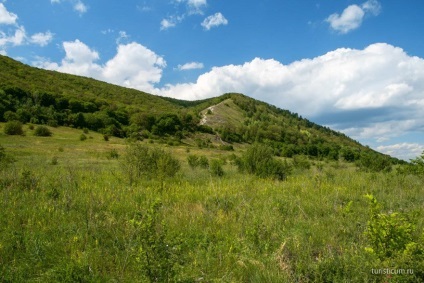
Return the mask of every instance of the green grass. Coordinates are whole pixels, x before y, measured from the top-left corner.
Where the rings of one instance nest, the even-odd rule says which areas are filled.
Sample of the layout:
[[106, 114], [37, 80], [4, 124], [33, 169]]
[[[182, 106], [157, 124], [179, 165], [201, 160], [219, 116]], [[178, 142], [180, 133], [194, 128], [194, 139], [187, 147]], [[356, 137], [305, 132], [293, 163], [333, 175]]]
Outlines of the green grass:
[[[191, 146], [189, 153], [184, 146], [166, 147], [182, 162], [182, 171], [174, 178], [165, 180], [163, 184], [153, 179], [144, 179], [131, 187], [120, 165], [127, 141], [113, 138], [107, 143], [100, 134], [89, 132], [87, 141], [78, 140], [82, 130], [52, 127], [53, 137], [36, 137], [25, 127], [26, 136], [7, 136], [0, 133], [0, 143], [16, 162], [0, 170], [0, 282], [148, 282], [160, 277], [162, 281], [177, 282], [422, 282], [423, 262], [419, 254], [409, 258], [404, 253], [394, 258], [380, 259], [365, 249], [371, 244], [365, 234], [370, 215], [370, 206], [365, 194], [373, 194], [381, 205], [383, 213], [400, 212], [410, 215], [415, 227], [414, 240], [418, 245], [423, 232], [424, 209], [423, 178], [418, 176], [358, 172], [350, 167], [336, 169], [325, 163], [323, 169], [298, 170], [283, 182], [241, 174], [229, 163], [223, 166], [225, 174], [222, 178], [212, 177], [207, 169], [189, 169], [186, 159], [189, 154], [206, 155], [209, 159], [230, 154], [216, 149], [199, 149]], [[373, 275], [371, 269], [394, 268], [413, 269], [415, 276], [407, 275]], [[118, 150], [119, 158], [108, 158], [111, 149]], [[50, 162], [53, 156], [57, 156], [58, 164], [54, 165]], [[156, 143], [151, 144], [145, 141], [146, 145], [164, 147]], [[234, 152], [239, 155], [240, 147]]]
[[212, 106], [202, 111], [201, 114], [204, 120], [205, 124], [213, 128], [218, 128], [227, 125], [231, 125], [235, 127], [241, 126], [245, 118], [242, 110], [236, 105], [234, 103], [232, 99], [227, 99], [217, 104]]

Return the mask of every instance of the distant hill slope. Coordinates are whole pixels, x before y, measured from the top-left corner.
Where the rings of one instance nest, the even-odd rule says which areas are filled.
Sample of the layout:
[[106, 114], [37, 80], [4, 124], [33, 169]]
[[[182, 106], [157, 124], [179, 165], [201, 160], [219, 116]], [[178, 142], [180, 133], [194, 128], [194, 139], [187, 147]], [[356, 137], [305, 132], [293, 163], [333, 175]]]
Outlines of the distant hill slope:
[[59, 125], [95, 130], [105, 134], [138, 139], [147, 138], [172, 138], [180, 141], [197, 132], [219, 135], [222, 140], [231, 143], [265, 143], [274, 148], [276, 155], [290, 157], [301, 154], [313, 157], [335, 160], [342, 158], [349, 161], [359, 160], [363, 154], [387, 158], [340, 133], [313, 123], [288, 110], [284, 110], [241, 94], [233, 93], [225, 94], [214, 98], [197, 101], [187, 101], [153, 95], [140, 91], [110, 84], [89, 78], [40, 69], [23, 64], [0, 54], [0, 121], [17, 120], [24, 122], [47, 124], [54, 126]]
[[159, 113], [166, 112], [174, 112], [184, 106], [177, 101], [173, 101], [139, 91], [110, 84], [89, 78], [31, 67], [5, 56], [0, 56], [0, 88], [18, 88], [27, 92], [32, 92], [36, 91], [65, 96], [65, 97], [84, 100], [103, 101], [120, 105], [133, 106], [146, 111]]

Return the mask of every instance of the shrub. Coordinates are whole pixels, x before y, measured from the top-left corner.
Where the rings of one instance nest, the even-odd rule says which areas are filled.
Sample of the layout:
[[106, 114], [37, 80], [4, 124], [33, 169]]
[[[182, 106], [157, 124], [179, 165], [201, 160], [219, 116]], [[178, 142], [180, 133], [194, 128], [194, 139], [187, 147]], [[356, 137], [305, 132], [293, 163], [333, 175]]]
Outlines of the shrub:
[[23, 135], [22, 123], [18, 121], [10, 121], [6, 123], [4, 127], [4, 133], [8, 135]]
[[200, 167], [205, 169], [209, 167], [209, 162], [206, 156], [200, 156], [198, 162], [198, 164]]
[[140, 144], [133, 144], [128, 147], [122, 160], [124, 173], [128, 174], [130, 185], [137, 179], [141, 177], [147, 177], [162, 180], [167, 177], [173, 177], [180, 169], [180, 164], [178, 160], [174, 158], [171, 154], [160, 149], [151, 149]]
[[147, 277], [149, 282], [176, 282], [175, 277], [176, 273], [174, 267], [178, 266], [181, 260], [180, 247], [180, 242], [174, 238], [169, 239], [167, 227], [161, 217], [160, 208], [162, 207], [162, 203], [157, 199], [145, 213], [138, 213], [142, 215], [141, 219], [134, 218], [129, 221], [137, 231], [136, 236], [136, 242], [140, 244], [137, 260], [145, 277]]
[[105, 134], [104, 136], [103, 134], [104, 141], [109, 141], [109, 135]]
[[212, 176], [222, 177], [224, 175], [224, 171], [222, 167], [222, 163], [221, 160], [213, 159], [212, 159], [210, 163], [210, 165], [209, 170]]
[[38, 185], [38, 179], [32, 172], [28, 170], [24, 170], [21, 175], [21, 177], [18, 181], [19, 187], [23, 190], [33, 190], [37, 189]]
[[187, 157], [187, 161], [189, 165], [192, 169], [197, 167], [199, 164], [199, 157], [195, 155], [188, 155]]
[[57, 156], [53, 156], [50, 164], [53, 165], [58, 165], [58, 157]]
[[234, 149], [232, 145], [220, 145], [219, 148], [220, 150], [233, 151], [234, 151]]
[[88, 137], [84, 134], [81, 134], [80, 137], [80, 141], [85, 141], [87, 138]]
[[34, 135], [37, 136], [44, 137], [48, 137], [52, 135], [52, 132], [45, 126], [38, 126], [35, 128]]
[[302, 169], [310, 169], [311, 165], [308, 159], [305, 155], [297, 155], [293, 157], [293, 165], [295, 168]]
[[370, 203], [371, 209], [371, 217], [367, 224], [367, 229], [365, 233], [371, 245], [366, 250], [377, 255], [382, 260], [404, 253], [408, 246], [416, 244], [413, 240], [413, 234], [415, 227], [409, 219], [408, 215], [399, 213], [393, 213], [387, 214], [381, 212], [380, 206], [374, 196], [370, 195], [366, 195]]
[[272, 177], [281, 180], [285, 179], [286, 175], [289, 173], [290, 169], [287, 163], [276, 159], [273, 156], [273, 149], [265, 145], [259, 144], [255, 144], [250, 146], [246, 152], [242, 155], [241, 159], [237, 164], [240, 171], [245, 171], [248, 173], [256, 175], [263, 178]]
[[369, 172], [387, 172], [391, 171], [392, 167], [392, 164], [389, 158], [384, 156], [384, 157], [377, 155], [363, 153], [360, 158], [361, 159], [357, 161], [357, 166], [362, 170]]
[[112, 159], [116, 159], [119, 158], [119, 154], [117, 150], [115, 149], [113, 149], [109, 152], [108, 157]]

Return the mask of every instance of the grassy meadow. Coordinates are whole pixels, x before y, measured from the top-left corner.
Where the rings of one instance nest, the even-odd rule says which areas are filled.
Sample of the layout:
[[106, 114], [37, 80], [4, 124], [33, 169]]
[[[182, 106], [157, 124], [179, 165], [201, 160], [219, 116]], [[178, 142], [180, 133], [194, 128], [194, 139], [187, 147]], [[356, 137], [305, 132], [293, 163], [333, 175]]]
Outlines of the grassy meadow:
[[[160, 179], [143, 177], [131, 184], [124, 169], [124, 158], [129, 142], [115, 137], [105, 141], [103, 135], [93, 132], [85, 133], [87, 139], [81, 140], [82, 130], [60, 127], [51, 129], [52, 137], [35, 137], [28, 125], [24, 126], [25, 136], [6, 136], [0, 124], [0, 144], [15, 162], [0, 166], [0, 282], [423, 282], [424, 274], [424, 177], [398, 173], [368, 173], [359, 171], [350, 164], [312, 160], [310, 169], [294, 168], [285, 181], [262, 178], [240, 172], [229, 156], [242, 154], [246, 146], [235, 146], [235, 151], [199, 148], [193, 145], [170, 146], [147, 140], [141, 142], [150, 148], [163, 148], [180, 161], [181, 168], [174, 177]], [[205, 155], [209, 160], [220, 159], [224, 173], [222, 177], [215, 176], [207, 169], [199, 167], [191, 168], [187, 162], [187, 156], [194, 155]]]

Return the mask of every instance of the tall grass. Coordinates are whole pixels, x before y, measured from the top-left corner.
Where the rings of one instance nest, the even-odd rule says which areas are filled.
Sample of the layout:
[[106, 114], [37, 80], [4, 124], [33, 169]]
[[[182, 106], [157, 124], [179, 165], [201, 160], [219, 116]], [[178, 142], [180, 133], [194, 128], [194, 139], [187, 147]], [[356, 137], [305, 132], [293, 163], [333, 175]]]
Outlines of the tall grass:
[[[394, 174], [357, 172], [349, 168], [336, 170], [328, 166], [321, 170], [312, 169], [301, 171], [287, 177], [284, 182], [241, 174], [231, 164], [223, 165], [225, 173], [221, 178], [212, 176], [208, 169], [183, 167], [183, 173], [171, 178], [159, 180], [145, 178], [131, 186], [120, 168], [120, 160], [105, 157], [102, 161], [89, 166], [63, 161], [54, 166], [41, 158], [8, 166], [0, 171], [0, 281], [7, 282], [273, 282], [401, 282], [422, 282], [422, 263], [418, 262], [419, 255], [410, 260], [380, 259], [367, 251], [370, 243], [366, 233], [370, 214], [370, 206], [366, 194], [376, 196], [384, 213], [400, 212], [414, 216], [414, 242], [419, 246], [424, 224], [424, 210], [423, 179], [416, 176], [402, 176]], [[401, 268], [414, 270], [414, 275], [375, 275], [371, 270], [380, 268]]]

